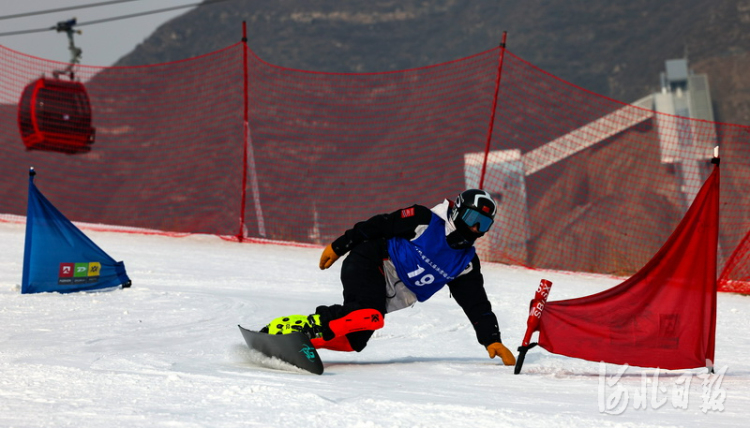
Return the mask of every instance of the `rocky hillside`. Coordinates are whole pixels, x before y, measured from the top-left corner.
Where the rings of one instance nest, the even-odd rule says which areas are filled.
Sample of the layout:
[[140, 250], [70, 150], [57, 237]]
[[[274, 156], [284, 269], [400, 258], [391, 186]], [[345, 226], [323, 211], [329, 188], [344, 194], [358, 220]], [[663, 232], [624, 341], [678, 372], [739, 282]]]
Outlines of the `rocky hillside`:
[[718, 121], [750, 125], [750, 75], [745, 71], [750, 60], [750, 0], [696, 0], [670, 1], [632, 0], [628, 2], [541, 0], [514, 1], [508, 0], [434, 0], [428, 1], [394, 0], [225, 0], [212, 4], [205, 4], [165, 24], [133, 51], [119, 61], [117, 65], [142, 65], [180, 60], [220, 49], [240, 41], [242, 20], [248, 23], [248, 44], [262, 59], [277, 65], [309, 70], [339, 72], [376, 72], [417, 67], [457, 59], [497, 46], [504, 30], [508, 32], [508, 47], [514, 54], [563, 79], [590, 90], [626, 102], [631, 102], [658, 89], [665, 59], [688, 57], [694, 73], [708, 73]]

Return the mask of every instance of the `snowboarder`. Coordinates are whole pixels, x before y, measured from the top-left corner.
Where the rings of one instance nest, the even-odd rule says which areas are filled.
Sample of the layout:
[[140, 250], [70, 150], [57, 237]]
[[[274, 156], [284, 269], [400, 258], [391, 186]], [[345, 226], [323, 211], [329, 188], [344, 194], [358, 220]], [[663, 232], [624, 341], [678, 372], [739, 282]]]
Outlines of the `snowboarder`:
[[327, 269], [338, 259], [349, 252], [342, 264], [343, 304], [317, 307], [315, 313], [309, 316], [295, 315], [277, 318], [261, 330], [270, 334], [283, 334], [300, 331], [308, 335], [314, 347], [345, 351], [362, 351], [375, 330], [382, 327], [384, 315], [426, 300], [446, 285], [473, 325], [478, 342], [485, 346], [491, 358], [499, 356], [505, 365], [515, 365], [515, 356], [502, 344], [496, 316], [492, 310], [484, 288], [479, 258], [473, 245], [475, 240], [483, 236], [492, 226], [498, 205], [489, 193], [483, 190], [471, 189], [460, 193], [454, 203], [446, 200], [431, 209], [420, 205], [415, 205], [387, 214], [378, 215], [356, 224], [324, 249], [319, 262], [320, 269]]

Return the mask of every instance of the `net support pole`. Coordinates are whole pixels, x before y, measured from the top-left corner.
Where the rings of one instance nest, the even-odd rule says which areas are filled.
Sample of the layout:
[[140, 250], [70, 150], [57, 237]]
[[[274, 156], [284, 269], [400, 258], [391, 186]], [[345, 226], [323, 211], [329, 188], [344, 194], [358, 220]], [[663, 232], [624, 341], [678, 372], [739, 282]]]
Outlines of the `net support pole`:
[[237, 236], [238, 241], [242, 242], [246, 234], [245, 216], [247, 173], [249, 136], [248, 103], [248, 78], [247, 55], [247, 38], [246, 21], [242, 21], [242, 35], [243, 81], [243, 142], [244, 146], [243, 151], [242, 181], [241, 192], [241, 200], [239, 218], [239, 228]]
[[498, 69], [492, 107], [490, 120], [489, 124], [484, 157], [480, 176], [479, 185], [480, 190], [484, 188], [484, 182], [491, 143], [491, 140], [494, 126], [500, 82], [501, 82], [502, 69], [507, 37], [507, 31], [503, 31], [502, 40], [500, 44]]
[[244, 84], [244, 94], [243, 98], [244, 106], [244, 132], [243, 136], [245, 143], [245, 151], [243, 156], [242, 169], [242, 204], [240, 215], [240, 229], [238, 238], [240, 242], [247, 236], [247, 227], [245, 224], [245, 202], [247, 194], [247, 177], [250, 173], [250, 188], [253, 193], [253, 205], [255, 208], [255, 216], [258, 228], [258, 234], [262, 238], [266, 238], [266, 223], [263, 217], [263, 209], [260, 204], [260, 187], [258, 184], [258, 172], [255, 166], [255, 153], [253, 149], [253, 140], [252, 131], [250, 128], [249, 99], [249, 87], [248, 78], [247, 55], [248, 50], [247, 43], [247, 23], [242, 20], [242, 67], [243, 73], [242, 77]]
[[249, 124], [249, 97], [248, 64], [247, 29], [245, 20], [243, 22], [243, 35], [242, 39], [243, 59], [243, 136], [244, 143], [241, 200], [239, 230], [237, 236], [239, 242], [242, 242], [247, 233], [245, 221], [246, 198], [247, 178], [249, 173], [251, 180], [251, 185], [259, 235], [264, 238], [266, 234], [262, 209], [260, 202], [259, 189], [254, 153], [252, 147], [251, 130]]

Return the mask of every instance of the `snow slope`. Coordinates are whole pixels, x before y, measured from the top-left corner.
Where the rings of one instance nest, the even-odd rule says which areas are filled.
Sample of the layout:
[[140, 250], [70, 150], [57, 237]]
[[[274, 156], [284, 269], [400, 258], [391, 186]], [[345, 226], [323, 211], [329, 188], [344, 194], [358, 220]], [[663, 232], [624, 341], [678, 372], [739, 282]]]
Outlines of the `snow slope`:
[[[20, 295], [24, 234], [24, 224], [0, 222], [0, 427], [367, 427], [683, 427], [745, 427], [750, 413], [750, 365], [745, 358], [750, 352], [750, 297], [723, 293], [719, 295], [716, 374], [708, 376], [703, 368], [677, 372], [600, 364], [551, 354], [538, 347], [529, 352], [521, 376], [487, 357], [460, 308], [444, 289], [426, 303], [391, 314], [362, 353], [343, 353], [321, 350], [326, 372], [321, 376], [300, 373], [248, 351], [236, 325], [257, 328], [276, 316], [312, 312], [318, 304], [340, 303], [339, 264], [325, 272], [316, 268], [320, 249], [228, 242], [212, 236], [193, 235], [183, 238], [86, 230], [86, 234], [114, 258], [125, 262], [133, 288], [95, 293]], [[530, 270], [487, 263], [483, 266], [489, 296], [499, 319], [504, 341], [514, 351], [523, 337], [529, 301], [542, 277], [553, 281], [550, 300], [584, 296], [610, 287], [622, 281], [616, 278]]]

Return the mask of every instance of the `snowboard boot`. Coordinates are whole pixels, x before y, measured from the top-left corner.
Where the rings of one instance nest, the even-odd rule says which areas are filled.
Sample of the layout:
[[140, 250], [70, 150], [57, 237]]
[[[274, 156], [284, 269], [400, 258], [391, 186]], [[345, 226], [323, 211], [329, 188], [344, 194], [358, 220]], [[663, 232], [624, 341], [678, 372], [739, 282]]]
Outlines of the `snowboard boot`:
[[281, 317], [274, 319], [266, 326], [261, 329], [260, 332], [274, 335], [283, 334], [289, 334], [295, 332], [299, 332], [305, 334], [311, 339], [322, 337], [322, 327], [320, 323], [320, 316], [315, 314], [307, 316], [301, 315], [293, 315]]
[[349, 352], [363, 350], [374, 331], [384, 327], [384, 321], [382, 313], [374, 309], [359, 309], [342, 316], [342, 308], [340, 304], [330, 306], [319, 306], [316, 310], [316, 314], [320, 316], [320, 322], [322, 335], [311, 341], [316, 349], [326, 349]]

